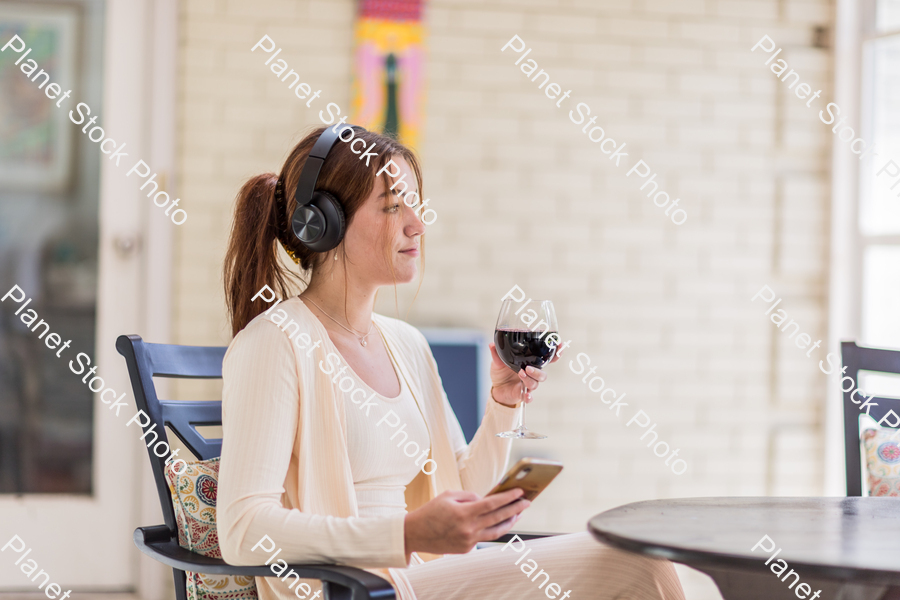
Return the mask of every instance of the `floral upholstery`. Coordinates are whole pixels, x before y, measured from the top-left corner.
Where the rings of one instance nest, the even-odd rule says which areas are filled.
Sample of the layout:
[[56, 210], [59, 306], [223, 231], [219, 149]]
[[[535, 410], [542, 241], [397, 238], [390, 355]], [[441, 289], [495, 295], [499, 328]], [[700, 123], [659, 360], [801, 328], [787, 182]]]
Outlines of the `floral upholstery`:
[[[219, 457], [204, 461], [188, 462], [182, 474], [177, 474], [170, 467], [165, 470], [172, 497], [178, 530], [179, 546], [208, 557], [221, 558], [216, 526], [216, 504]], [[187, 596], [189, 600], [254, 600], [258, 598], [254, 577], [216, 575], [187, 572]]]
[[865, 429], [862, 434], [862, 439], [865, 450], [869, 484], [869, 496], [900, 496], [900, 430], [887, 428], [878, 429]]

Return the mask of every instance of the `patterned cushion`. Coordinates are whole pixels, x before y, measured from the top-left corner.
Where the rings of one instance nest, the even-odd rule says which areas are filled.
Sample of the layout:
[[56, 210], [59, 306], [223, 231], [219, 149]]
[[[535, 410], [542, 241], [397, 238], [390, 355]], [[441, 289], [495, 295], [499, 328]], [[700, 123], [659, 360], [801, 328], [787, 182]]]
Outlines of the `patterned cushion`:
[[900, 496], [900, 430], [887, 428], [863, 430], [862, 438], [866, 453], [866, 458], [869, 482], [869, 496]]
[[[179, 546], [208, 557], [221, 558], [216, 526], [216, 504], [219, 457], [204, 461], [188, 462], [187, 467], [180, 475], [170, 468], [166, 469], [166, 475], [172, 497], [178, 530]], [[257, 589], [253, 577], [239, 576], [227, 576], [187, 572], [187, 600], [257, 600]]]

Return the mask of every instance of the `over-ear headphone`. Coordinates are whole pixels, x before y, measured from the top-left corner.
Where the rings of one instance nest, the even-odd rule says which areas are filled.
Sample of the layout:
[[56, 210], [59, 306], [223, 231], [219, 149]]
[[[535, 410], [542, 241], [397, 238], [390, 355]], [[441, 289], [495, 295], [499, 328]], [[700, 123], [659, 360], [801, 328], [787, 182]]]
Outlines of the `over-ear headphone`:
[[[338, 198], [326, 191], [316, 189], [317, 181], [321, 169], [329, 152], [340, 137], [333, 127], [325, 129], [313, 146], [301, 172], [294, 196], [294, 200], [297, 205], [291, 220], [291, 229], [298, 240], [309, 249], [316, 252], [326, 252], [336, 247], [344, 236], [346, 224], [344, 211]], [[359, 126], [349, 126], [356, 130], [367, 131]]]

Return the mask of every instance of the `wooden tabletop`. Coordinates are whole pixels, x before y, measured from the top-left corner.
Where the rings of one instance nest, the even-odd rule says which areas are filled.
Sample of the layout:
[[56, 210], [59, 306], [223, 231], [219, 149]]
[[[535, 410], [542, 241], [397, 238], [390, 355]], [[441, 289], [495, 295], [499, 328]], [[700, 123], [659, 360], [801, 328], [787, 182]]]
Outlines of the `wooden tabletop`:
[[622, 506], [597, 515], [589, 521], [589, 531], [599, 540], [609, 545], [638, 553], [665, 558], [705, 570], [704, 566], [716, 568], [759, 571], [772, 553], [752, 549], [766, 534], [781, 551], [774, 560], [782, 559], [805, 576], [833, 580], [900, 585], [900, 498], [822, 497], [805, 498], [771, 497], [718, 498], [718, 497], [644, 501]]

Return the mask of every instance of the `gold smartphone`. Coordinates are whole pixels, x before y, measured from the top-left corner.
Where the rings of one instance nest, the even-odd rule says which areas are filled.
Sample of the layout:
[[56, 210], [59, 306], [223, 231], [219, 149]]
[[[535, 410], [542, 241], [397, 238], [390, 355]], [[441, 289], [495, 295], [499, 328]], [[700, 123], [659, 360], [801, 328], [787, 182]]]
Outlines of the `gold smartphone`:
[[520, 488], [524, 490], [523, 498], [532, 501], [544, 490], [563, 468], [563, 464], [557, 461], [526, 457], [518, 461], [506, 474], [503, 478], [487, 495], [492, 495], [516, 488]]

